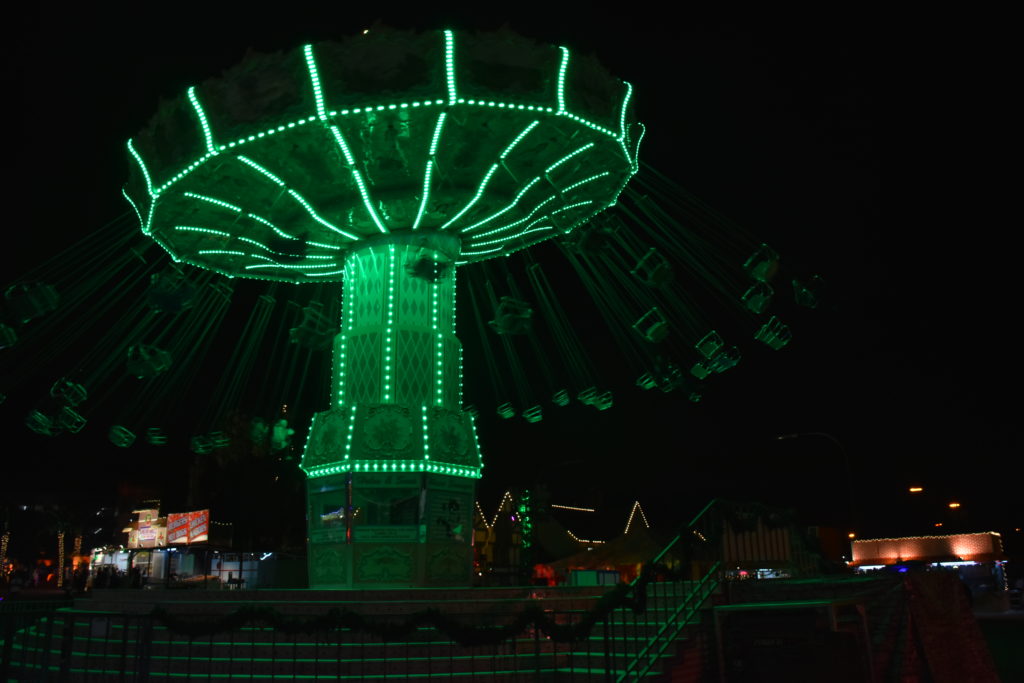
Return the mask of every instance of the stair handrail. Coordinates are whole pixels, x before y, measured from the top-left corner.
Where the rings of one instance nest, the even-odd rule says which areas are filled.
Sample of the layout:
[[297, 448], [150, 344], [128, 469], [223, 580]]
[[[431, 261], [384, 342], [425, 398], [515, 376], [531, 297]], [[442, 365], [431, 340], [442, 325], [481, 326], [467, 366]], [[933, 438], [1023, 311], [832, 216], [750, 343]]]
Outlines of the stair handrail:
[[[615, 679], [618, 682], [624, 681], [633, 673], [637, 679], [643, 678], [652, 667], [657, 659], [712, 593], [719, 583], [716, 577], [721, 565], [721, 558], [718, 558], [688, 592], [683, 595], [672, 611], [659, 626], [656, 634], [628, 663]], [[669, 552], [678, 544], [685, 534], [695, 532], [697, 524], [714, 506], [723, 504], [720, 499], [714, 498], [699, 511], [652, 560], [644, 564], [642, 571], [629, 585], [626, 597], [626, 601], [632, 604], [636, 610], [643, 611], [646, 604], [646, 585], [651, 579], [652, 574]], [[677, 616], [692, 603], [683, 621], [678, 621]], [[668, 633], [674, 620], [676, 626]]]

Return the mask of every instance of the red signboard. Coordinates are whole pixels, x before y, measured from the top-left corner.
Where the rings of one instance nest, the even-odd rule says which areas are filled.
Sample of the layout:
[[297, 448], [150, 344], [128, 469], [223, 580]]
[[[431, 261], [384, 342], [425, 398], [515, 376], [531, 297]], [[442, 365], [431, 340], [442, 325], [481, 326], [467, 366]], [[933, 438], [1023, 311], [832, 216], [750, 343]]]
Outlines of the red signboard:
[[167, 544], [183, 544], [188, 543], [189, 517], [189, 513], [169, 513], [167, 517]]
[[182, 513], [169, 513], [167, 517], [167, 544], [188, 544], [208, 541], [209, 525], [209, 509]]
[[188, 543], [204, 542], [208, 540], [209, 524], [209, 509], [186, 513], [188, 516]]

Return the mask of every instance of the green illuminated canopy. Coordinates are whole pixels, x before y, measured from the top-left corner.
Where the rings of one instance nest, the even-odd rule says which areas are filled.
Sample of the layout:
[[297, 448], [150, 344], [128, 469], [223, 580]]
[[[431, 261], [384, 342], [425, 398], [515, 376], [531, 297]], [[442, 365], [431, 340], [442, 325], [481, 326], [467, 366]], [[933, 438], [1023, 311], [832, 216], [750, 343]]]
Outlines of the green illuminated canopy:
[[138, 213], [142, 229], [178, 260], [230, 276], [300, 282], [341, 280], [347, 252], [369, 238], [404, 230], [449, 231], [462, 241], [457, 264], [496, 257], [572, 230], [612, 204], [636, 168], [642, 126], [633, 121], [631, 87], [607, 74], [592, 58], [572, 58], [566, 48], [542, 46], [507, 32], [455, 36], [451, 31], [423, 34], [394, 31], [376, 31], [339, 42], [310, 45], [289, 53], [254, 57], [164, 105], [138, 137], [128, 142], [132, 173], [124, 194]]

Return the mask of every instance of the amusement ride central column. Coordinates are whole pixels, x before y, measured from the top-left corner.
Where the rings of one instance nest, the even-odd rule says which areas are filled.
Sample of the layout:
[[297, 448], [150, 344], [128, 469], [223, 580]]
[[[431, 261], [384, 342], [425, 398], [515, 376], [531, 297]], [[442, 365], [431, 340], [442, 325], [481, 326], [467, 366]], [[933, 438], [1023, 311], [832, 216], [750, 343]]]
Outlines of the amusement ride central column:
[[475, 479], [480, 476], [481, 459], [471, 418], [461, 410], [461, 346], [455, 334], [455, 270], [452, 265], [459, 252], [458, 237], [421, 231], [389, 234], [352, 250], [346, 259], [341, 330], [335, 339], [332, 390], [333, 408], [315, 416], [302, 462], [307, 474], [310, 587], [467, 585], [472, 567], [472, 509]]

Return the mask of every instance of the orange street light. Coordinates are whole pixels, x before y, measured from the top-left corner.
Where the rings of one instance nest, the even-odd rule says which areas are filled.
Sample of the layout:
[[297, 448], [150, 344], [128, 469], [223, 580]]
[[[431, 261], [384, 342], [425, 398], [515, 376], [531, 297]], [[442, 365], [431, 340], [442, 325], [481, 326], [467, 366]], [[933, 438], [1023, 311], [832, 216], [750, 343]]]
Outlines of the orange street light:
[[924, 491], [923, 487], [917, 486], [911, 486], [913, 487], [909, 487], [909, 492], [913, 494], [914, 493], [920, 493]]
[[958, 502], [950, 502], [948, 505], [949, 508], [953, 509], [961, 507], [961, 504]]

